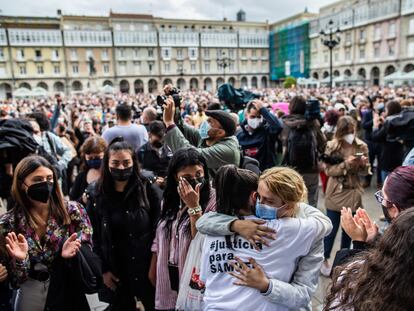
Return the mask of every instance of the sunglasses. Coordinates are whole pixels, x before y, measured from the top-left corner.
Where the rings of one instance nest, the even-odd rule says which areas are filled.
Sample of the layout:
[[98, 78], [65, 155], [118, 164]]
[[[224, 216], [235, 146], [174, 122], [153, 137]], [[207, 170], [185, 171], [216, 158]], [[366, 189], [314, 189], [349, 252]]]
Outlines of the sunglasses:
[[381, 189], [374, 194], [374, 195], [378, 203], [388, 208], [391, 208], [393, 204], [393, 203], [385, 199]]

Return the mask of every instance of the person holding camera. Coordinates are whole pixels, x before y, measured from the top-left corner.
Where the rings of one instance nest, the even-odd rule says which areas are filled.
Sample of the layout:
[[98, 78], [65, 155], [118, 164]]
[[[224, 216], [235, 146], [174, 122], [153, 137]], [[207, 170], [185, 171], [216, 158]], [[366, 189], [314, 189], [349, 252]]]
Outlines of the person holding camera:
[[[328, 262], [333, 246], [336, 235], [339, 228], [342, 207], [351, 208], [354, 213], [357, 208], [362, 208], [362, 197], [363, 189], [360, 179], [360, 175], [364, 176], [370, 174], [370, 165], [368, 157], [368, 149], [367, 144], [355, 136], [356, 128], [356, 122], [351, 116], [344, 116], [339, 119], [337, 125], [337, 129], [333, 140], [328, 142], [325, 152], [327, 158], [325, 161], [325, 174], [329, 176], [325, 198], [325, 206], [327, 210], [327, 215], [333, 223], [333, 231], [324, 239], [324, 254], [325, 260], [321, 268], [321, 273], [325, 276], [329, 276], [331, 272], [331, 266]], [[343, 231], [342, 233], [341, 248], [349, 248], [351, 243], [350, 237]]]
[[397, 101], [389, 101], [386, 105], [384, 114], [385, 118], [379, 114], [374, 114], [373, 125], [372, 140], [382, 145], [381, 148], [381, 152], [379, 160], [381, 164], [381, 174], [382, 182], [384, 182], [389, 173], [402, 164], [404, 157], [404, 144], [397, 138], [391, 136], [389, 132], [389, 125], [391, 120], [401, 113], [401, 104]]
[[252, 100], [247, 106], [245, 113], [245, 120], [241, 125], [241, 129], [237, 136], [238, 141], [242, 148], [244, 155], [258, 160], [260, 164], [260, 170], [263, 171], [276, 165], [276, 159], [275, 144], [279, 134], [282, 130], [281, 122], [263, 106], [263, 102], [259, 100]]
[[196, 146], [206, 160], [209, 170], [210, 177], [214, 177], [217, 170], [222, 166], [228, 164], [233, 164], [237, 166], [240, 164], [240, 158], [239, 143], [234, 135], [236, 130], [236, 124], [230, 113], [221, 110], [213, 111], [206, 111], [208, 120], [203, 122], [198, 130], [184, 124], [179, 128], [174, 120], [176, 112], [175, 102], [172, 96], [168, 96], [165, 101], [163, 116], [163, 120], [167, 129], [165, 139], [165, 143], [171, 148], [173, 152], [183, 147], [187, 147], [192, 145]]

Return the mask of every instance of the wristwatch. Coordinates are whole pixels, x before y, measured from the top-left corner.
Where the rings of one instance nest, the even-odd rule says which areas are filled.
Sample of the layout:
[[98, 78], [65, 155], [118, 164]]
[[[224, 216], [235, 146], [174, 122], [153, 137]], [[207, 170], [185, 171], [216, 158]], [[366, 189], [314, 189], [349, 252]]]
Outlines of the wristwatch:
[[194, 208], [188, 208], [188, 214], [191, 216], [193, 216], [202, 212], [202, 210], [201, 206], [198, 206]]

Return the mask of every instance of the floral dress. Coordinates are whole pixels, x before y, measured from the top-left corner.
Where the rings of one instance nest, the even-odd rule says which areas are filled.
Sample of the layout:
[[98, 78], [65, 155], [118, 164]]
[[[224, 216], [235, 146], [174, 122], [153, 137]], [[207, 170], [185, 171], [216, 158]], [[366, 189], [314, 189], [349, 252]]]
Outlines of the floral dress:
[[67, 238], [74, 233], [78, 233], [78, 238], [84, 243], [92, 244], [92, 227], [88, 216], [85, 209], [78, 202], [68, 202], [67, 205], [70, 221], [70, 225], [59, 226], [57, 222], [53, 217], [49, 217], [47, 224], [45, 236], [42, 242], [32, 227], [28, 223], [23, 214], [17, 213], [17, 216], [11, 210], [0, 217], [0, 234], [6, 235], [10, 232], [20, 233], [24, 235], [27, 241], [29, 249], [28, 252], [28, 258], [22, 262], [13, 261], [11, 265], [13, 270], [8, 273], [11, 275], [11, 281], [14, 286], [18, 286], [27, 280], [31, 266], [39, 263], [50, 269], [55, 259], [60, 256], [62, 247]]

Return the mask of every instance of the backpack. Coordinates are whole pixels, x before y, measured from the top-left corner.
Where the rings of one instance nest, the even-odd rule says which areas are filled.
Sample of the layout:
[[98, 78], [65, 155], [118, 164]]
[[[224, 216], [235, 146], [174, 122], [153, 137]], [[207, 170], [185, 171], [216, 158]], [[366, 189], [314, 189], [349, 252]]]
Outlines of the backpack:
[[314, 169], [317, 165], [317, 161], [318, 155], [317, 147], [316, 136], [314, 132], [310, 127], [305, 125], [305, 126], [292, 127], [289, 132], [287, 142], [287, 152], [285, 156], [285, 164], [289, 166], [294, 168], [300, 172], [306, 171]]
[[261, 173], [259, 161], [258, 161], [255, 159], [244, 155], [243, 152], [240, 152], [240, 161], [239, 168], [246, 169], [251, 171], [255, 173], [260, 176]]

